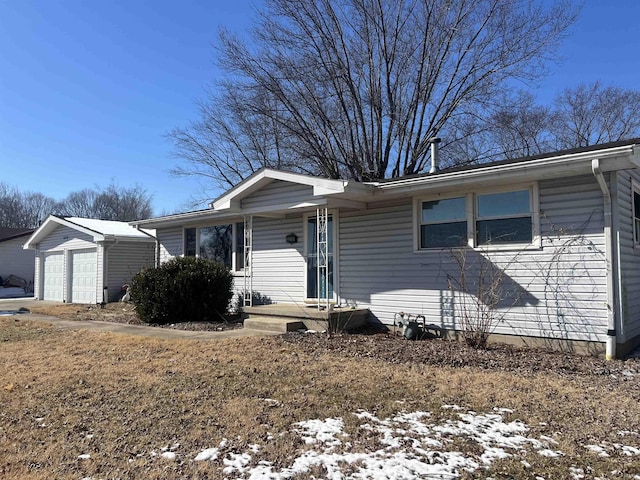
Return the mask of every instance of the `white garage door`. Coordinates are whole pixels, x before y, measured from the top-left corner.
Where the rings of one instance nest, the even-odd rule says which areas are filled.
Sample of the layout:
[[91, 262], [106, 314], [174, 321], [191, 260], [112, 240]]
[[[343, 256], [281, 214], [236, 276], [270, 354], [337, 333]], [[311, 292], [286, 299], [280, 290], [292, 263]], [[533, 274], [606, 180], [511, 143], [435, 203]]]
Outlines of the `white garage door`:
[[95, 249], [79, 250], [70, 252], [71, 256], [71, 270], [70, 274], [71, 282], [71, 297], [70, 301], [73, 303], [86, 303], [84, 304], [96, 303], [96, 298], [97, 254]]
[[64, 266], [64, 258], [63, 253], [49, 253], [44, 255], [43, 280], [43, 300], [63, 301], [63, 288]]

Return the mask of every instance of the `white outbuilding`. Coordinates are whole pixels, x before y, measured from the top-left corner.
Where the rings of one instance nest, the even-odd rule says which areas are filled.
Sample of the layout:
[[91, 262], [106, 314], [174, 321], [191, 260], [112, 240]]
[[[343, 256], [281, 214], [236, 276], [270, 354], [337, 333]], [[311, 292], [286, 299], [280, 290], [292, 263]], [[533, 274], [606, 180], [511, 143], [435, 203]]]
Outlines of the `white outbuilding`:
[[93, 304], [118, 300], [122, 296], [121, 289], [122, 285], [129, 283], [134, 275], [144, 268], [154, 266], [155, 262], [156, 241], [153, 230], [146, 230], [133, 227], [125, 222], [111, 221], [73, 217], [63, 217], [50, 215], [31, 236], [23, 248], [35, 250], [34, 295], [36, 299], [72, 303]]

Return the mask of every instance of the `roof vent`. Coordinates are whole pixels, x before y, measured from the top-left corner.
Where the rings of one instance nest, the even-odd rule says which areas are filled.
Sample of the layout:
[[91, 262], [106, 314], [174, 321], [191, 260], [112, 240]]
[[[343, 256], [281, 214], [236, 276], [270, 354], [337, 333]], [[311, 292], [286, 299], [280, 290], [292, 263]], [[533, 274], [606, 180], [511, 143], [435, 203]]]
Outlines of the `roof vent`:
[[432, 137], [427, 140], [431, 145], [431, 166], [429, 172], [431, 174], [436, 173], [439, 169], [439, 152], [438, 145], [442, 140], [438, 137]]

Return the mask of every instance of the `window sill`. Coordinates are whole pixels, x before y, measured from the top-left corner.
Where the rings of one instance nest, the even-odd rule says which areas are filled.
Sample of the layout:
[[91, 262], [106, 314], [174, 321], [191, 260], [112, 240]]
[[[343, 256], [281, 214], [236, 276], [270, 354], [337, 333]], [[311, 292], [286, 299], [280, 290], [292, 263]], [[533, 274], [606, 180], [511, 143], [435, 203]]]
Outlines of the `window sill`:
[[[492, 245], [477, 246], [473, 247], [469, 246], [453, 247], [437, 247], [414, 250], [413, 254], [429, 254], [446, 252], [451, 251], [460, 251], [471, 250], [477, 252], [485, 252], [489, 253], [494, 252], [525, 251], [539, 251], [543, 249], [542, 245], [535, 243], [528, 244], [514, 244]], [[637, 246], [640, 250], [640, 245]]]

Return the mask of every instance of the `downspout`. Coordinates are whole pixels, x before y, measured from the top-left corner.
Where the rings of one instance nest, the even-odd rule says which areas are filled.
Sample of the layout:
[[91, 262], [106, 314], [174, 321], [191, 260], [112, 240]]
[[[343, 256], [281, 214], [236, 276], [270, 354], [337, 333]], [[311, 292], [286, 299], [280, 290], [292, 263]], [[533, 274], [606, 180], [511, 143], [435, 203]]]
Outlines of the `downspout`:
[[611, 195], [600, 167], [600, 163], [599, 159], [592, 159], [592, 171], [602, 191], [604, 208], [604, 231], [605, 249], [607, 298], [606, 302], [607, 312], [607, 329], [606, 352], [606, 359], [610, 360], [616, 358], [616, 330], [614, 309], [615, 299], [614, 283], [613, 260], [612, 216], [612, 208]]

